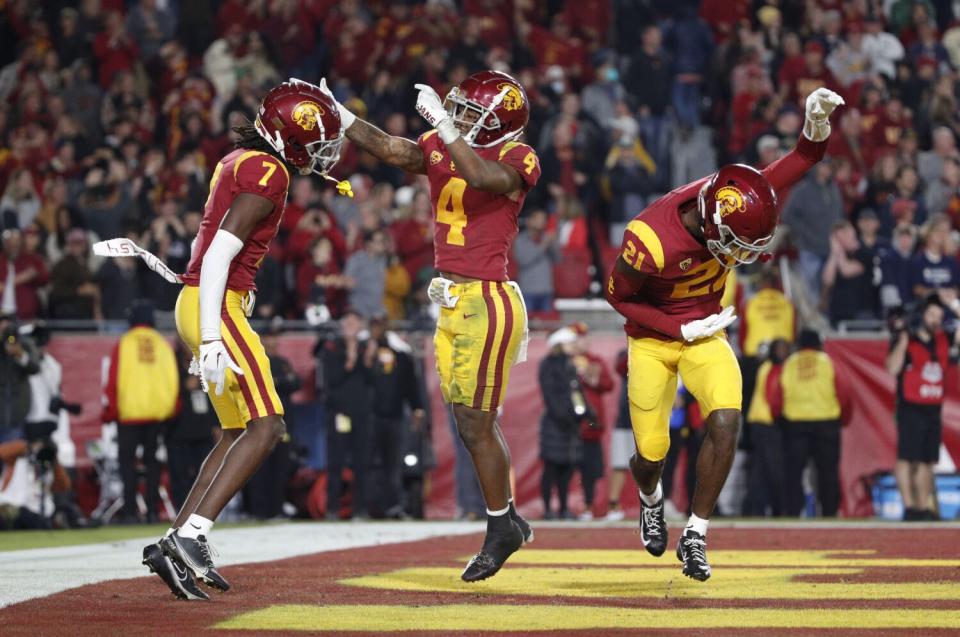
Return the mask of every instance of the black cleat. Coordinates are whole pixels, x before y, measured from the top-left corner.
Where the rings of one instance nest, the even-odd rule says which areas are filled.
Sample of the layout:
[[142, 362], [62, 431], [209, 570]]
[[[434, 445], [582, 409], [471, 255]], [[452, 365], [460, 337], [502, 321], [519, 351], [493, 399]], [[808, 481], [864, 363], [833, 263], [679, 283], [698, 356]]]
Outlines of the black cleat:
[[191, 572], [168, 558], [162, 551], [159, 542], [144, 547], [142, 563], [147, 566], [151, 572], [159, 575], [177, 598], [183, 600], [208, 600], [209, 596], [197, 583]]
[[492, 532], [489, 528], [482, 548], [470, 561], [465, 568], [461, 576], [462, 580], [468, 582], [474, 582], [486, 579], [496, 574], [510, 556], [524, 544], [524, 535], [520, 527], [513, 520], [509, 520], [509, 530], [498, 532]]
[[705, 554], [706, 542], [705, 537], [692, 530], [685, 530], [679, 541], [676, 555], [683, 565], [682, 571], [684, 575], [699, 581], [706, 581], [711, 575], [711, 570]]
[[201, 535], [195, 539], [181, 537], [177, 531], [161, 540], [161, 546], [165, 555], [182, 566], [193, 572], [195, 576], [205, 584], [222, 592], [230, 590], [230, 585], [214, 566], [210, 554], [210, 549], [205, 537]]
[[666, 550], [668, 539], [668, 531], [664, 517], [664, 501], [662, 497], [657, 504], [650, 506], [646, 505], [641, 497], [640, 536], [646, 551], [656, 557], [662, 556]]
[[523, 535], [523, 544], [528, 544], [534, 542], [534, 533], [532, 528], [528, 522], [521, 516], [512, 503], [511, 502], [509, 513], [511, 519], [520, 529]]

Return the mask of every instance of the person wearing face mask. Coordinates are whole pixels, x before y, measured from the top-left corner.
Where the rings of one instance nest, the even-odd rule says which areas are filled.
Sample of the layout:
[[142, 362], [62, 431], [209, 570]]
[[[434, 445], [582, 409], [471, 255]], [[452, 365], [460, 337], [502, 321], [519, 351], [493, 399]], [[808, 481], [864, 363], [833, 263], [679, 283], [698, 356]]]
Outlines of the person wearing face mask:
[[608, 49], [602, 49], [593, 55], [594, 69], [594, 81], [584, 88], [582, 99], [583, 108], [593, 116], [605, 129], [609, 130], [616, 116], [616, 104], [625, 99], [626, 93], [621, 83], [617, 57], [613, 51]]
[[755, 386], [746, 416], [746, 423], [749, 430], [752, 448], [749, 461], [747, 498], [744, 504], [744, 514], [750, 516], [764, 516], [768, 513], [774, 517], [783, 516], [784, 484], [783, 430], [778, 421], [774, 418], [770, 405], [771, 388], [778, 384], [783, 365], [792, 348], [787, 340], [778, 338], [769, 343], [767, 360], [762, 363], [757, 372]]

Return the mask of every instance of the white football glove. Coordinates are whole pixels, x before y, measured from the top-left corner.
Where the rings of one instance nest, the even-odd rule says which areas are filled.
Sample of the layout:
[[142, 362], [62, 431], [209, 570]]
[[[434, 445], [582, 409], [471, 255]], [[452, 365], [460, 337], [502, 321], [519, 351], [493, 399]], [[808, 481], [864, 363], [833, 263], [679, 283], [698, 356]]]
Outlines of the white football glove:
[[419, 91], [416, 104], [416, 110], [431, 126], [437, 130], [441, 140], [446, 144], [451, 144], [461, 135], [443, 105], [442, 101], [433, 88], [424, 84], [415, 84], [415, 88]]
[[829, 121], [830, 116], [837, 106], [845, 104], [843, 98], [836, 93], [825, 88], [819, 88], [810, 94], [806, 99], [806, 117], [803, 132], [806, 137], [814, 142], [821, 142], [827, 139], [832, 131]]
[[734, 322], [737, 318], [734, 312], [733, 306], [729, 306], [720, 313], [711, 315], [703, 319], [692, 321], [681, 326], [681, 332], [684, 339], [688, 342], [693, 342], [697, 340], [709, 337], [721, 331]]
[[217, 396], [222, 395], [226, 379], [226, 372], [228, 368], [238, 375], [243, 375], [243, 371], [230, 357], [222, 341], [218, 340], [199, 345], [199, 368], [201, 381], [207, 388], [213, 383]]
[[328, 97], [337, 107], [341, 118], [342, 130], [345, 132], [356, 121], [356, 116], [344, 106], [337, 101], [333, 94], [327, 86], [325, 78], [320, 79], [319, 87], [320, 91]]

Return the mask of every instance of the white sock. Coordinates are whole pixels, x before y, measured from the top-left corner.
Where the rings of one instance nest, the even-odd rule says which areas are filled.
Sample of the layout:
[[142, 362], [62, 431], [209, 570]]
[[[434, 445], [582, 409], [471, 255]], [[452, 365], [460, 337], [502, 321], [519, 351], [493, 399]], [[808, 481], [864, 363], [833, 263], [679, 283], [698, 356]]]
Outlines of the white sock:
[[201, 516], [192, 513], [185, 524], [180, 528], [178, 532], [181, 537], [195, 539], [202, 535], [206, 537], [212, 529], [214, 522]]
[[486, 513], [490, 516], [497, 517], [507, 514], [509, 510], [509, 505], [501, 510], [495, 511], [491, 511], [490, 509], [486, 509]]
[[702, 536], [706, 536], [709, 520], [701, 518], [692, 513], [684, 530], [693, 530]]
[[649, 506], [655, 506], [663, 497], [662, 483], [658, 481], [657, 486], [653, 494], [647, 495], [642, 490], [638, 490], [643, 503]]

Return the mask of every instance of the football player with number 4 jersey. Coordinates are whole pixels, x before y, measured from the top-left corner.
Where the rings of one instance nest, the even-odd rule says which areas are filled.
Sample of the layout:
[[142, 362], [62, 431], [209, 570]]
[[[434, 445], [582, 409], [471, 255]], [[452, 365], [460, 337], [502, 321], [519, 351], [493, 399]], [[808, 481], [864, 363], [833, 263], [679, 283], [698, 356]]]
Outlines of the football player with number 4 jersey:
[[436, 270], [441, 274], [430, 283], [430, 296], [441, 308], [435, 339], [435, 352], [443, 399], [452, 404], [458, 431], [474, 462], [487, 507], [487, 533], [482, 549], [469, 562], [461, 577], [466, 581], [478, 581], [494, 575], [513, 552], [532, 538], [532, 530], [515, 509], [510, 490], [508, 449], [496, 419], [513, 364], [525, 358], [527, 322], [525, 307], [518, 286], [507, 278], [508, 253], [518, 230], [518, 217], [526, 195], [540, 177], [539, 161], [533, 149], [517, 141], [529, 118], [528, 98], [522, 86], [510, 76], [493, 70], [475, 73], [450, 90], [444, 101], [427, 85], [418, 85], [417, 110], [433, 128], [416, 142], [386, 134], [338, 104], [345, 134], [353, 142], [386, 163], [427, 177], [435, 213], [434, 245]]
[[677, 189], [654, 202], [627, 225], [620, 254], [607, 283], [606, 296], [611, 305], [627, 319], [625, 329], [628, 336], [628, 398], [637, 451], [631, 459], [631, 470], [639, 487], [641, 503], [640, 537], [647, 551], [656, 557], [666, 552], [667, 536], [660, 479], [669, 445], [669, 420], [676, 393], [678, 372], [706, 415], [706, 434], [697, 462], [697, 480], [692, 499], [692, 515], [678, 543], [677, 555], [685, 575], [703, 582], [712, 574], [705, 552], [708, 521], [733, 461], [739, 426], [742, 395], [740, 368], [723, 330], [735, 320], [732, 306], [721, 312], [720, 303], [729, 269], [758, 259], [771, 242], [779, 220], [779, 193], [798, 181], [825, 153], [830, 130], [829, 116], [843, 101], [840, 96], [822, 87], [807, 97], [804, 130], [794, 150], [762, 171], [743, 165], [729, 165], [710, 176]]
[[184, 599], [209, 599], [197, 580], [223, 592], [231, 587], [213, 565], [207, 538], [219, 513], [255, 472], [285, 433], [284, 411], [272, 379], [269, 361], [259, 338], [247, 321], [253, 310], [256, 273], [278, 231], [290, 181], [288, 165], [304, 175], [317, 174], [325, 178], [338, 159], [343, 137], [338, 109], [318, 87], [292, 78], [266, 93], [254, 123], [233, 129], [240, 136], [235, 150], [223, 157], [214, 170], [201, 224], [186, 272], [173, 279], [184, 283], [174, 310], [178, 334], [194, 355], [191, 372], [199, 375], [223, 429], [221, 438], [206, 459], [185, 502], [167, 534], [157, 543], [144, 548], [143, 563], [163, 578], [175, 596]]

